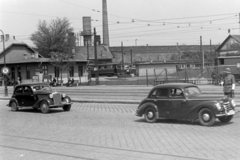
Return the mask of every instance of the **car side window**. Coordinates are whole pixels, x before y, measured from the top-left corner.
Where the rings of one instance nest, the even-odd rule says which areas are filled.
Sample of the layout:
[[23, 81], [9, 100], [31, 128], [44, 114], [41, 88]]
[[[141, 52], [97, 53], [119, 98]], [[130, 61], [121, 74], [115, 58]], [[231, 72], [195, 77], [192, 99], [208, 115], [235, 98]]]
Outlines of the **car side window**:
[[184, 97], [183, 91], [182, 90], [177, 88], [173, 88], [172, 90], [171, 88], [171, 97], [175, 97], [173, 98], [177, 97], [176, 98]]
[[24, 89], [24, 91], [22, 92], [27, 93], [32, 93], [32, 91], [30, 87], [29, 86], [25, 86]]
[[160, 88], [162, 89], [157, 89], [152, 92], [151, 98], [164, 98], [168, 97], [168, 89], [164, 88]]
[[20, 86], [15, 89], [15, 93], [23, 93], [23, 91], [22, 86]]

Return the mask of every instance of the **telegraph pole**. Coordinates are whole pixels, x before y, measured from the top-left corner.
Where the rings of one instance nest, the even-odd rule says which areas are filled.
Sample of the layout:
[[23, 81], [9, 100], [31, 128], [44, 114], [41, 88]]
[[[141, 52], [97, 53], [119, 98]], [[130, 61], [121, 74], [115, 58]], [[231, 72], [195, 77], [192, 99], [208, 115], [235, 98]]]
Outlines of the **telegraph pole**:
[[95, 60], [95, 69], [94, 67], [95, 73], [96, 85], [99, 85], [99, 79], [98, 68], [97, 53], [97, 47], [96, 34], [96, 30], [94, 27], [94, 46]]
[[[200, 36], [200, 57], [202, 57], [203, 59], [204, 57], [203, 56], [202, 45], [202, 36]], [[203, 76], [203, 60], [201, 60], [201, 58], [200, 58], [201, 67], [201, 76]]]
[[239, 14], [239, 35], [240, 33], [240, 12]]
[[122, 54], [122, 68], [124, 71], [124, 57], [123, 46], [123, 42], [121, 42], [121, 46]]
[[130, 50], [131, 62], [131, 66], [132, 64], [132, 57], [133, 59], [132, 54], [132, 47]]

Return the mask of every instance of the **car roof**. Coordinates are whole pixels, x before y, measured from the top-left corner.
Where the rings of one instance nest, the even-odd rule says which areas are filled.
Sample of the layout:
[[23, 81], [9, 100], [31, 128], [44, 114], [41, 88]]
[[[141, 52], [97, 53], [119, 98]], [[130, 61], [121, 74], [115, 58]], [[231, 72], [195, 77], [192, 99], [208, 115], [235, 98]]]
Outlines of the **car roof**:
[[176, 88], [180, 88], [193, 87], [197, 87], [197, 85], [190, 83], [164, 83], [166, 84], [161, 84], [154, 87], [154, 89], [157, 88], [172, 88], [172, 87]]
[[29, 86], [42, 85], [50, 85], [47, 83], [41, 83], [37, 82], [34, 82], [30, 83], [24, 83], [16, 85], [18, 86]]

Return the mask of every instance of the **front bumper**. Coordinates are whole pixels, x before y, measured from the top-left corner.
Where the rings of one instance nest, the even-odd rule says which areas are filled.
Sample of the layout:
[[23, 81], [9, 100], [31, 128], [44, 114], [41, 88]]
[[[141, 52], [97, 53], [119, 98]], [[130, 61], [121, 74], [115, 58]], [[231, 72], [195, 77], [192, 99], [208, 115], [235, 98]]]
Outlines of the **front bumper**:
[[228, 116], [236, 114], [235, 113], [235, 111], [233, 110], [228, 111], [230, 112], [224, 113], [216, 114], [216, 117]]
[[54, 104], [48, 106], [51, 108], [62, 107], [66, 105], [72, 105], [74, 103], [70, 102], [72, 103], [68, 103]]

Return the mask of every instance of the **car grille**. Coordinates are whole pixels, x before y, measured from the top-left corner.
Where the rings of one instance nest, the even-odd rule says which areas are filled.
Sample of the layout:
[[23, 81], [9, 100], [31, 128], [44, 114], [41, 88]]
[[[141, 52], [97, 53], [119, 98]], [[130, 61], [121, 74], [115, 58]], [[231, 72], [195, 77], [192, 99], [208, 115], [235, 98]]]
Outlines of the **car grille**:
[[53, 94], [53, 96], [54, 104], [57, 105], [62, 104], [61, 95], [62, 94], [56, 93], [58, 94]]
[[229, 102], [224, 102], [226, 103], [223, 103], [222, 107], [223, 107], [226, 113], [230, 111], [231, 109], [232, 111], [232, 107], [231, 107]]

